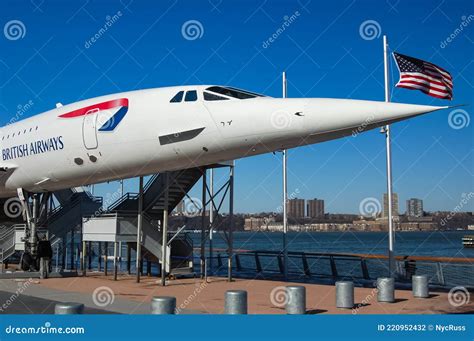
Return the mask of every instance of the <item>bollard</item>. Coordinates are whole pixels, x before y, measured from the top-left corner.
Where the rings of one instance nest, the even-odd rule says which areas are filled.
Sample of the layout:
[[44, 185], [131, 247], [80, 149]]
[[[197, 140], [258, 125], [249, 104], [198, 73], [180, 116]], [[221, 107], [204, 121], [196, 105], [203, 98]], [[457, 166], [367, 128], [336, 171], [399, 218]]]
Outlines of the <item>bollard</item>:
[[377, 279], [377, 298], [378, 302], [388, 302], [392, 303], [395, 301], [394, 294], [395, 289], [394, 288], [394, 278], [384, 277], [382, 277]]
[[353, 282], [349, 281], [339, 281], [337, 282], [336, 283], [336, 307], [339, 308], [352, 309], [354, 306], [354, 286]]
[[424, 275], [413, 275], [412, 278], [412, 291], [413, 297], [418, 298], [428, 298], [429, 296], [429, 281], [428, 276]]
[[287, 299], [286, 306], [286, 310], [287, 314], [306, 314], [306, 291], [304, 286], [287, 286], [286, 289]]
[[225, 294], [225, 314], [247, 314], [247, 291], [241, 290], [228, 290]]
[[176, 304], [176, 299], [175, 297], [167, 296], [156, 296], [152, 298], [151, 305], [151, 313], [154, 314], [175, 314]]
[[62, 303], [57, 303], [55, 306], [55, 314], [59, 315], [78, 314], [83, 314], [84, 306], [83, 304], [71, 302], [66, 302]]

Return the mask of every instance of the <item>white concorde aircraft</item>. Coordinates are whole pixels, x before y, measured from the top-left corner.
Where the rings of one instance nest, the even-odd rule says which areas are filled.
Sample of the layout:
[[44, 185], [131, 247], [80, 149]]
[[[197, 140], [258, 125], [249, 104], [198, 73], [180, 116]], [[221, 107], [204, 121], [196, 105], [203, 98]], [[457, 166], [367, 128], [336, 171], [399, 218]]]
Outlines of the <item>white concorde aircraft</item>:
[[0, 128], [2, 156], [0, 167], [0, 197], [12, 197], [17, 195], [19, 189], [31, 193], [46, 192], [88, 184], [194, 167], [336, 139], [448, 107], [444, 107], [343, 99], [307, 98], [272, 98], [225, 86], [200, 85], [157, 88], [114, 94], [86, 100], [63, 106], [58, 103], [56, 108], [46, 112]]

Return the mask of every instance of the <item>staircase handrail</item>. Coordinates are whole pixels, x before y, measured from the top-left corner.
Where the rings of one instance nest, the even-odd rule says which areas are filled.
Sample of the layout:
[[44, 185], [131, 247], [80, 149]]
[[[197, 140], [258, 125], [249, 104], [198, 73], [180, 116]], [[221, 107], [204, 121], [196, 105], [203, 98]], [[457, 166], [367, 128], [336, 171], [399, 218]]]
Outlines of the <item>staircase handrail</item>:
[[113, 211], [124, 202], [128, 200], [133, 198], [138, 197], [138, 193], [128, 192], [127, 192], [113, 203], [107, 207], [106, 211], [111, 212], [109, 211]]
[[160, 173], [156, 173], [158, 174], [153, 174], [150, 178], [146, 183], [143, 189], [144, 192], [146, 192], [153, 184], [158, 177], [159, 177]]
[[5, 241], [8, 236], [15, 233], [15, 225], [7, 226], [3, 225], [3, 226], [0, 230], [0, 244], [4, 241]]

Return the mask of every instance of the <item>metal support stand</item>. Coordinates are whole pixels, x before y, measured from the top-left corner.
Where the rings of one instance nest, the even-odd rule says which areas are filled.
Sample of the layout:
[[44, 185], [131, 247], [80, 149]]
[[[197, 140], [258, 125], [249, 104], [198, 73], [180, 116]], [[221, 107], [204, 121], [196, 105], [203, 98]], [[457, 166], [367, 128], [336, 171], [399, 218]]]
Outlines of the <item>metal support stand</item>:
[[130, 276], [131, 272], [131, 248], [128, 242], [127, 245], [127, 272]]
[[[287, 190], [287, 151], [283, 149], [282, 153], [283, 163], [283, 168], [282, 172], [283, 176], [283, 239], [282, 243], [284, 256], [283, 264], [284, 276], [286, 280], [288, 277], [288, 264], [289, 266], [288, 257], [288, 252], [287, 237], [288, 229], [287, 206], [288, 199]], [[282, 77], [282, 83], [283, 98], [287, 98], [287, 85], [286, 72], [283, 72]]]
[[104, 249], [104, 275], [107, 276], [108, 274], [108, 242], [105, 242]]
[[[214, 254], [213, 245], [214, 231], [222, 232], [223, 238], [226, 242], [228, 247], [228, 278], [232, 281], [233, 234], [233, 185], [234, 163], [232, 162], [225, 165], [225, 167], [229, 167], [229, 180], [217, 189], [214, 189], [214, 173], [212, 167], [211, 170], [209, 187], [207, 183], [206, 172], [203, 170], [203, 190], [202, 199], [203, 203], [201, 219], [202, 228], [201, 231], [201, 250], [200, 254], [201, 268], [201, 277], [207, 279], [208, 271], [208, 264], [211, 268], [211, 275], [213, 271], [213, 260]], [[229, 214], [227, 219], [219, 219], [219, 213], [224, 203], [226, 197], [228, 197], [229, 203]], [[207, 228], [205, 212], [208, 204], [210, 205], [209, 210], [209, 225]], [[206, 257], [205, 245], [209, 234], [209, 257]], [[219, 259], [218, 268], [222, 267], [222, 263], [220, 259], [220, 254], [218, 254]]]
[[205, 242], [206, 244], [206, 202], [207, 180], [207, 173], [206, 169], [203, 169], [202, 182], [202, 201], [201, 224], [201, 234], [200, 257], [200, 277], [203, 278], [205, 277], [206, 267]]
[[213, 244], [214, 212], [215, 207], [214, 202], [214, 169], [211, 168], [210, 171], [209, 192], [210, 190], [210, 202], [209, 225], [209, 267], [211, 276], [212, 276], [213, 262]]
[[232, 269], [233, 247], [233, 208], [234, 186], [234, 165], [230, 166], [229, 183], [229, 241], [228, 250], [229, 248], [228, 257], [228, 281], [231, 282], [232, 280]]
[[[83, 241], [82, 244], [82, 274], [85, 278], [86, 274], [86, 268], [87, 268], [86, 264], [87, 254], [87, 250], [86, 241]], [[89, 252], [91, 251], [90, 249]]]
[[67, 266], [66, 261], [67, 263], [66, 252], [67, 254], [66, 235], [63, 239], [62, 237], [62, 248], [61, 259], [62, 269], [65, 270], [66, 270]]
[[138, 213], [137, 235], [136, 256], [136, 282], [139, 283], [140, 281], [140, 272], [141, 266], [140, 268], [141, 254], [141, 236], [142, 232], [143, 214], [143, 178], [144, 177], [140, 176], [139, 181], [139, 190]]
[[118, 244], [118, 267], [120, 272], [122, 269], [122, 249], [123, 249], [122, 245], [122, 241], [119, 241]]
[[102, 269], [102, 242], [98, 242], [98, 254], [97, 252], [98, 260], [98, 271], [100, 272]]
[[118, 254], [118, 242], [114, 242], [114, 258], [113, 262], [114, 268], [114, 281], [116, 281], [117, 280], [118, 270], [117, 258]]
[[55, 272], [60, 272], [59, 265], [59, 243], [56, 243], [56, 251], [55, 264], [56, 262], [55, 267]]
[[73, 228], [70, 233], [71, 233], [70, 246], [71, 251], [70, 254], [70, 258], [71, 270], [74, 270], [75, 268], [75, 263], [74, 265], [75, 259], [75, 229]]
[[169, 197], [169, 173], [165, 173], [165, 198], [163, 214], [162, 229], [162, 251], [161, 274], [161, 285], [164, 286], [166, 285], [167, 265], [167, 254], [168, 240], [167, 235], [168, 231]]
[[83, 246], [81, 242], [81, 249], [79, 249], [79, 270], [82, 274], [84, 270], [85, 261], [84, 263], [84, 257]]
[[92, 254], [93, 252], [92, 243], [90, 240], [88, 243], [88, 265], [87, 267], [90, 272], [92, 269]]

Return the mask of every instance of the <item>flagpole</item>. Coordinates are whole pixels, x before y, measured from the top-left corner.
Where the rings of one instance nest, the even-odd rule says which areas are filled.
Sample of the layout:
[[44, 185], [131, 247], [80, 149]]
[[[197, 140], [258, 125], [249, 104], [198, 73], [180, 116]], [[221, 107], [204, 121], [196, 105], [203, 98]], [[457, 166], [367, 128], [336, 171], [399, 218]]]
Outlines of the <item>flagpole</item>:
[[[386, 147], [386, 156], [387, 178], [387, 186], [388, 206], [389, 246], [388, 254], [389, 262], [389, 277], [394, 277], [395, 273], [394, 244], [393, 216], [392, 189], [392, 179], [391, 156], [391, 148], [390, 125], [385, 125]], [[389, 75], [389, 70], [388, 47], [387, 37], [384, 34], [383, 38], [384, 60], [384, 69], [385, 91], [385, 102], [390, 102]]]
[[[283, 240], [284, 262], [284, 274], [285, 280], [288, 276], [288, 256], [287, 237], [288, 227], [287, 222], [288, 224], [287, 213], [287, 203], [288, 199], [287, 192], [287, 151], [283, 149], [282, 153], [283, 161], [283, 171], [282, 169], [283, 175]], [[287, 97], [287, 87], [286, 72], [282, 72], [282, 97], [285, 98]]]

